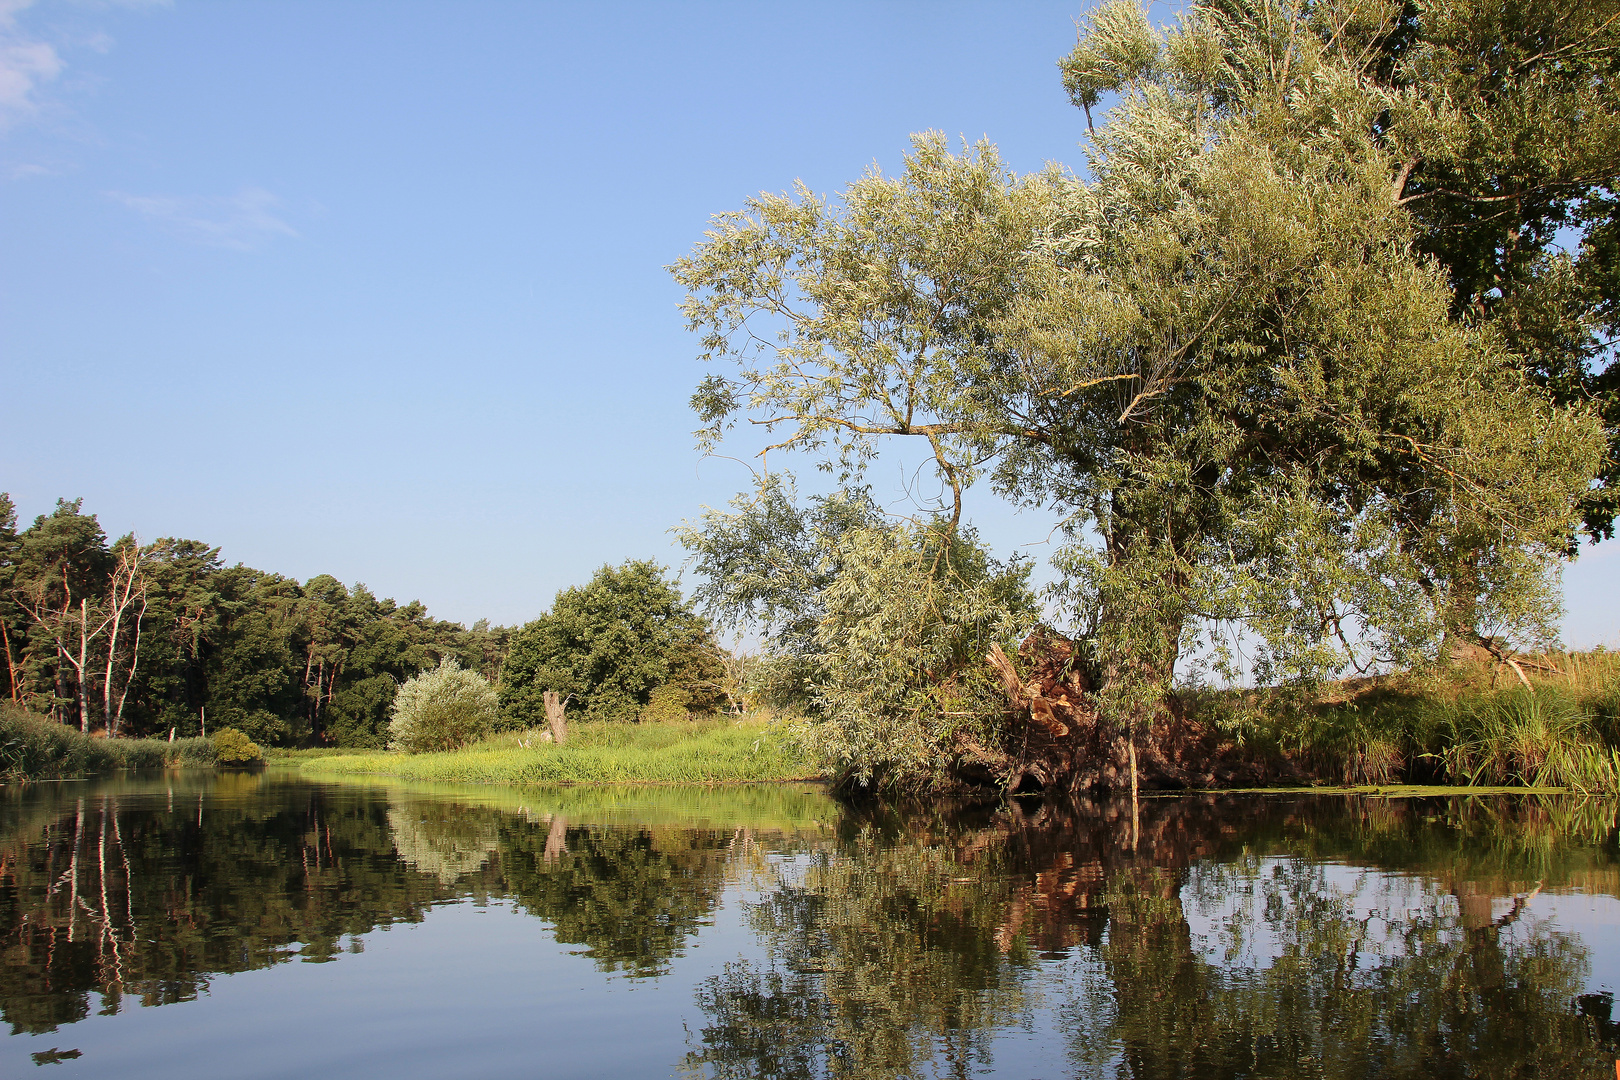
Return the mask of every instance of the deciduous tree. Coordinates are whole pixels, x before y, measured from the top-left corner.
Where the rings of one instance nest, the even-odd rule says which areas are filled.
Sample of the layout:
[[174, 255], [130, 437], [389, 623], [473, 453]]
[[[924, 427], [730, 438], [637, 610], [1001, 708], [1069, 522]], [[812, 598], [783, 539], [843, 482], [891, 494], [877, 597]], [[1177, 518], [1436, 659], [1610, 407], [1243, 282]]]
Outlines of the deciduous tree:
[[548, 690], [572, 699], [571, 703], [590, 719], [634, 719], [654, 688], [674, 680], [714, 681], [700, 654], [716, 647], [706, 622], [695, 614], [655, 562], [634, 560], [599, 569], [588, 584], [559, 591], [550, 611], [515, 632], [503, 670], [500, 691], [507, 717], [525, 726], [537, 725], [545, 715], [543, 697]]
[[[899, 178], [868, 173], [831, 203], [808, 194], [762, 197], [723, 217], [674, 273], [690, 289], [686, 310], [709, 358], [730, 368], [705, 380], [693, 400], [711, 441], [742, 415], [778, 434], [774, 447], [804, 450], [856, 474], [884, 435], [927, 439], [956, 523], [961, 489], [983, 471], [1006, 498], [1063, 513], [1070, 541], [1056, 561], [1076, 648], [1072, 662], [1095, 712], [1119, 733], [1113, 752], [1135, 763], [1135, 746], [1163, 717], [1176, 662], [1208, 621], [1242, 623], [1258, 644], [1261, 678], [1311, 678], [1357, 664], [1433, 656], [1453, 610], [1465, 598], [1508, 631], [1547, 635], [1558, 560], [1603, 454], [1603, 428], [1591, 407], [1555, 400], [1500, 334], [1452, 319], [1453, 290], [1444, 272], [1422, 256], [1403, 189], [1411, 147], [1430, 144], [1454, 122], [1431, 100], [1374, 78], [1381, 11], [1267, 0], [1240, 11], [1197, 4], [1163, 32], [1128, 2], [1099, 9], [1065, 71], [1080, 104], [1120, 95], [1091, 142], [1086, 180], [1053, 171], [1015, 178], [985, 144], [955, 156], [939, 136], [920, 137]], [[1050, 774], [1076, 786], [1098, 778], [1093, 748], [1054, 744]]]

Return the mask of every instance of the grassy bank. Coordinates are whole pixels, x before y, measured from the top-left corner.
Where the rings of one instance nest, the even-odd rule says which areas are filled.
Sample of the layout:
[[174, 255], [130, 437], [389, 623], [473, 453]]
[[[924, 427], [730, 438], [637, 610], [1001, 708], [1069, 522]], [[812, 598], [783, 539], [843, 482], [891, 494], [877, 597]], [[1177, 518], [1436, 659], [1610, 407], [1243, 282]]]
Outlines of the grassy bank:
[[[1591, 793], [1620, 793], [1620, 653], [1555, 654], [1520, 663], [1525, 681], [1511, 668], [1462, 668], [1349, 680], [1309, 692], [1274, 690], [1195, 692], [1182, 698], [1193, 713], [1216, 728], [1238, 753], [1262, 765], [1256, 774], [1279, 786], [1322, 785], [1389, 788], [1395, 784], [1474, 788], [1555, 788]], [[554, 747], [532, 732], [501, 735], [458, 752], [410, 755], [377, 751], [279, 751], [273, 757], [310, 775], [397, 777], [408, 781], [489, 784], [738, 783], [815, 779], [817, 766], [764, 720], [727, 720], [661, 724], [585, 723], [573, 725], [567, 745]]]
[[161, 768], [172, 765], [215, 765], [215, 750], [211, 740], [200, 738], [179, 739], [171, 743], [163, 740], [97, 738], [7, 705], [0, 705], [0, 781], [51, 780], [97, 776], [125, 769]]
[[583, 723], [570, 726], [568, 741], [562, 747], [543, 742], [536, 733], [508, 733], [454, 752], [411, 755], [379, 752], [292, 759], [303, 772], [313, 775], [388, 776], [417, 781], [464, 783], [580, 784], [599, 783], [740, 783], [792, 781], [815, 778], [817, 770], [775, 730], [762, 721], [723, 719], [659, 724]]
[[1403, 674], [1345, 681], [1310, 696], [1269, 691], [1203, 695], [1193, 701], [1195, 711], [1210, 719], [1234, 742], [1277, 763], [1279, 776], [1343, 785], [1440, 784], [1465, 786], [1560, 787], [1586, 792], [1620, 793], [1620, 652], [1556, 653], [1520, 663], [1524, 679], [1506, 665], [1493, 669], [1474, 667], [1423, 674]]

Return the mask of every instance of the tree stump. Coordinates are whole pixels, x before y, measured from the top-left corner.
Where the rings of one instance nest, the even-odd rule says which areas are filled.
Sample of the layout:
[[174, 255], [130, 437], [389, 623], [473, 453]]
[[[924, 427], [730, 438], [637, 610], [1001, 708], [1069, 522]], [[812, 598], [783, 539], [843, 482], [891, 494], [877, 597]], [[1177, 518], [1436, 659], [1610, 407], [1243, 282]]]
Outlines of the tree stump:
[[572, 695], [564, 697], [558, 691], [548, 690], [543, 693], [544, 708], [554, 743], [561, 746], [566, 740], [565, 706]]

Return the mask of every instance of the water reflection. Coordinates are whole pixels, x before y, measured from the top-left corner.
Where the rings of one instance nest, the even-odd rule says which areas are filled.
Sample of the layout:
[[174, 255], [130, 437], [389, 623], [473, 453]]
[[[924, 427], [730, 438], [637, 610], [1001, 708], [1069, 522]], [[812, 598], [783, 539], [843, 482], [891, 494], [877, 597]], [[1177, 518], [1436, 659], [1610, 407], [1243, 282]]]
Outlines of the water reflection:
[[1613, 1027], [1597, 1015], [1613, 1000], [1586, 995], [1587, 953], [1582, 941], [1526, 914], [1531, 899], [1544, 889], [1616, 889], [1613, 806], [1499, 801], [1408, 802], [1315, 799], [1180, 799], [1149, 802], [1134, 823], [1116, 806], [1077, 806], [898, 825], [891, 816], [851, 823], [838, 847], [782, 866], [748, 916], [768, 953], [707, 980], [698, 997], [707, 1019], [686, 1064], [718, 1077], [961, 1076], [996, 1068], [991, 1032], [1036, 1026], [1049, 1014], [1067, 1038], [1073, 1076], [1212, 1077], [1595, 1076], [1612, 1067]]
[[[48, 1032], [98, 1015], [198, 998], [216, 976], [294, 961], [326, 962], [363, 949], [368, 932], [425, 919], [436, 904], [505, 902], [545, 923], [550, 936], [621, 979], [690, 982], [685, 1044], [668, 1047], [669, 1064], [714, 1077], [906, 1077], [998, 1072], [1085, 1077], [1328, 1077], [1599, 1076], [1614, 1068], [1613, 988], [1592, 975], [1593, 935], [1553, 918], [1559, 898], [1620, 896], [1614, 802], [1521, 798], [1403, 800], [1332, 796], [1190, 797], [1145, 801], [1136, 815], [1118, 804], [853, 807], [795, 790], [561, 792], [324, 786], [270, 774], [8, 789], [0, 803], [0, 1014], [14, 1033]], [[680, 966], [722, 911], [748, 931], [723, 964]]]

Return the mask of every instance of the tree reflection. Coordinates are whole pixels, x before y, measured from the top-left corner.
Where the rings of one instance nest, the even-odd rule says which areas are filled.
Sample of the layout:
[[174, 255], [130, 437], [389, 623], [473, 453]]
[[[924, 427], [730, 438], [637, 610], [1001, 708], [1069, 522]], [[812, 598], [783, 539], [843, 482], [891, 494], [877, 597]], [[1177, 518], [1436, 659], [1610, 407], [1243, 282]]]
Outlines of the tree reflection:
[[997, 873], [968, 873], [949, 847], [924, 839], [891, 840], [866, 827], [837, 852], [819, 852], [779, 871], [780, 882], [749, 910], [749, 922], [769, 951], [766, 965], [735, 964], [700, 990], [699, 1003], [712, 1020], [701, 1035], [707, 1047], [688, 1061], [724, 1077], [915, 1076], [939, 1059], [954, 1074], [965, 1075], [988, 1061], [986, 1034], [1023, 1014], [1028, 950], [1006, 947], [985, 929], [1007, 905], [1008, 880]]
[[117, 1013], [131, 995], [147, 1006], [189, 1000], [206, 990], [213, 975], [249, 970], [296, 958], [313, 963], [331, 959], [342, 950], [342, 940], [397, 922], [418, 922], [431, 904], [453, 894], [434, 875], [406, 869], [393, 853], [384, 801], [322, 797], [310, 788], [256, 790], [260, 776], [229, 777], [211, 792], [178, 784], [159, 800], [108, 794], [21, 807], [11, 802], [0, 850], [0, 962], [5, 972], [0, 1012], [15, 1033], [49, 1031], [89, 1015], [91, 994], [99, 995], [101, 1014]]
[[741, 885], [757, 950], [700, 985], [687, 1069], [724, 1078], [965, 1076], [997, 1068], [998, 1039], [1021, 1028], [1057, 1040], [1075, 1077], [1423, 1077], [1596, 1076], [1611, 1068], [1616, 1039], [1612, 997], [1588, 992], [1584, 946], [1535, 915], [1537, 890], [1620, 895], [1614, 804], [1528, 799], [1386, 800], [1342, 797], [1178, 797], [1128, 804], [854, 807], [823, 828], [804, 806], [754, 808], [750, 825], [725, 828], [715, 806], [694, 826], [666, 806], [655, 819], [559, 796], [548, 803], [316, 786], [245, 774], [200, 783], [177, 776], [153, 793], [111, 784], [0, 797], [0, 1014], [16, 1032], [41, 1032], [137, 1001], [151, 1005], [196, 998], [216, 975], [291, 961], [330, 961], [372, 929], [421, 919], [433, 903], [508, 897], [603, 969], [642, 978], [664, 974], [716, 912], [729, 885]]
[[732, 967], [703, 986], [697, 1000], [707, 1019], [686, 1065], [718, 1077], [957, 1076], [992, 1067], [992, 1035], [1056, 1009], [1076, 1076], [1221, 1077], [1587, 1076], [1608, 1067], [1601, 1002], [1582, 998], [1587, 961], [1580, 943], [1527, 916], [1525, 884], [1517, 902], [1502, 902], [1533, 873], [1544, 887], [1601, 883], [1614, 893], [1613, 815], [1573, 824], [1565, 810], [1531, 801], [1367, 803], [1316, 799], [1178, 799], [1147, 802], [1134, 822], [1124, 807], [1091, 805], [979, 812], [893, 834], [880, 814], [807, 862], [781, 866], [749, 917], [769, 949], [767, 962]]
[[699, 927], [707, 923], [721, 893], [737, 834], [720, 830], [667, 827], [644, 829], [583, 825], [570, 828], [564, 816], [554, 815], [538, 823], [508, 819], [499, 840], [502, 887], [528, 912], [552, 923], [557, 942], [582, 945], [600, 969], [642, 977], [662, 974]]

